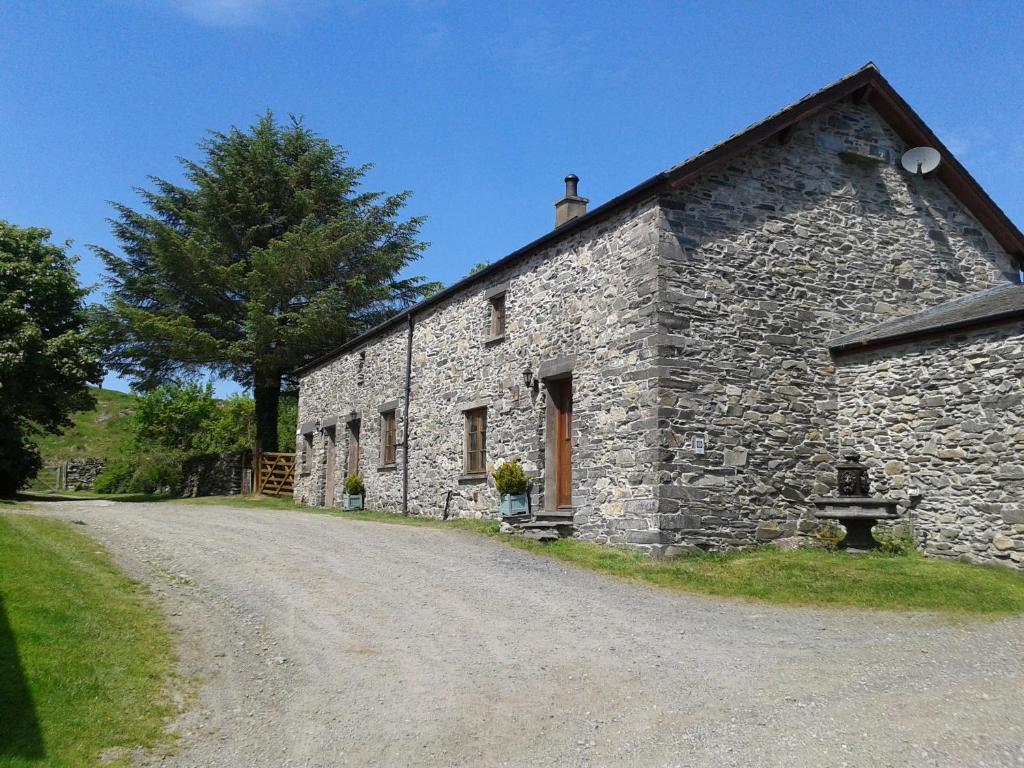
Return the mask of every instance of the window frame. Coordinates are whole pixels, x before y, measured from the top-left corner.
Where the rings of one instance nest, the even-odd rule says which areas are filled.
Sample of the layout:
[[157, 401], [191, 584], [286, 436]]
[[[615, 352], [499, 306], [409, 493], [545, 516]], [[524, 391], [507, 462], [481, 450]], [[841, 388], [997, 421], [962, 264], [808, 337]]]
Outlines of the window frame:
[[507, 324], [507, 310], [506, 293], [501, 293], [489, 298], [490, 308], [489, 340], [497, 340], [505, 337]]
[[397, 408], [380, 411], [380, 467], [394, 467], [397, 463]]
[[[464, 431], [463, 472], [465, 476], [485, 476], [487, 472], [487, 406], [464, 410]], [[473, 448], [474, 443], [477, 447]]]

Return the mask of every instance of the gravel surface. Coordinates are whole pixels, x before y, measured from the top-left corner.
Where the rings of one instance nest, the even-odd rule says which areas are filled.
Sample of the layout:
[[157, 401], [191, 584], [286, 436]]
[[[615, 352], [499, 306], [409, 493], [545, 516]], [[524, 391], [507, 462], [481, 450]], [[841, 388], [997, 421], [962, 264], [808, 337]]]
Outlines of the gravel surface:
[[313, 514], [181, 505], [68, 502], [35, 506], [43, 514], [84, 522], [82, 529], [106, 545], [125, 570], [150, 585], [178, 634], [182, 671], [202, 680], [197, 702], [174, 726], [182, 734], [176, 754], [159, 764], [170, 766], [711, 766], [1023, 766], [1024, 751], [1024, 620], [956, 622], [931, 616], [783, 608], [679, 594], [595, 575], [467, 533], [354, 521]]

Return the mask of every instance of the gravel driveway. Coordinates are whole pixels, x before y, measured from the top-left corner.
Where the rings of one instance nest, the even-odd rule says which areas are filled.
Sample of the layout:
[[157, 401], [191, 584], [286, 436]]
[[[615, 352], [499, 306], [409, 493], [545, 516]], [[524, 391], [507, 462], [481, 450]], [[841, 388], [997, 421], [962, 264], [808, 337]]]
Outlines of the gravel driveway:
[[176, 725], [182, 737], [169, 766], [846, 766], [1024, 766], [1024, 620], [958, 623], [929, 616], [781, 608], [679, 594], [610, 579], [527, 554], [468, 533], [353, 521], [312, 514], [180, 505], [71, 502], [35, 506], [45, 514], [81, 521], [130, 573], [151, 585], [177, 631], [183, 671], [203, 680], [197, 704]]

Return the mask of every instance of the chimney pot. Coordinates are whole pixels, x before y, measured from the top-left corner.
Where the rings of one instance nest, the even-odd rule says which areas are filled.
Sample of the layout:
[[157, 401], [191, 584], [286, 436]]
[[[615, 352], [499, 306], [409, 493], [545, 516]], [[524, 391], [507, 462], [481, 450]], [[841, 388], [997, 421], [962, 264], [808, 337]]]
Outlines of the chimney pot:
[[556, 229], [568, 222], [585, 214], [589, 200], [578, 195], [578, 186], [579, 178], [574, 174], [569, 174], [565, 179], [565, 196], [555, 203], [556, 213]]

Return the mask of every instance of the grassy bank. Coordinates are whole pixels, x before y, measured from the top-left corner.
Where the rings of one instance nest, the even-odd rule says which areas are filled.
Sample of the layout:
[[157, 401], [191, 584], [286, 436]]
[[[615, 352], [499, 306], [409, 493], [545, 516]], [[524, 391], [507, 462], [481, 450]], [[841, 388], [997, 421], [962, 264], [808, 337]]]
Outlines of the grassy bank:
[[[1024, 574], [1006, 568], [936, 560], [919, 556], [855, 555], [809, 548], [789, 552], [770, 547], [724, 554], [697, 554], [662, 560], [570, 538], [544, 543], [501, 534], [496, 521], [460, 520], [441, 521], [434, 518], [406, 517], [389, 513], [310, 509], [335, 516], [386, 523], [451, 528], [471, 531], [496, 538], [511, 546], [600, 573], [681, 591], [788, 605], [846, 607], [890, 610], [930, 611], [952, 615], [1004, 617], [1024, 613]], [[272, 508], [299, 508], [277, 499]]]
[[171, 713], [165, 689], [170, 678], [171, 644], [161, 618], [141, 587], [123, 576], [95, 542], [66, 523], [0, 512], [0, 766], [61, 766], [128, 765], [131, 748], [157, 746], [164, 738], [164, 718]]
[[791, 605], [930, 611], [953, 615], [1004, 616], [1024, 613], [1024, 575], [1018, 571], [931, 559], [920, 556], [851, 555], [817, 549], [782, 551], [769, 547], [726, 554], [699, 554], [659, 560], [605, 546], [569, 539], [543, 543], [501, 534], [497, 521], [466, 519], [443, 520], [373, 511], [350, 512], [337, 509], [311, 508], [295, 505], [290, 498], [258, 497], [209, 497], [181, 500], [177, 503], [311, 512], [361, 521], [463, 530], [495, 538], [507, 545], [608, 575], [686, 592]]

